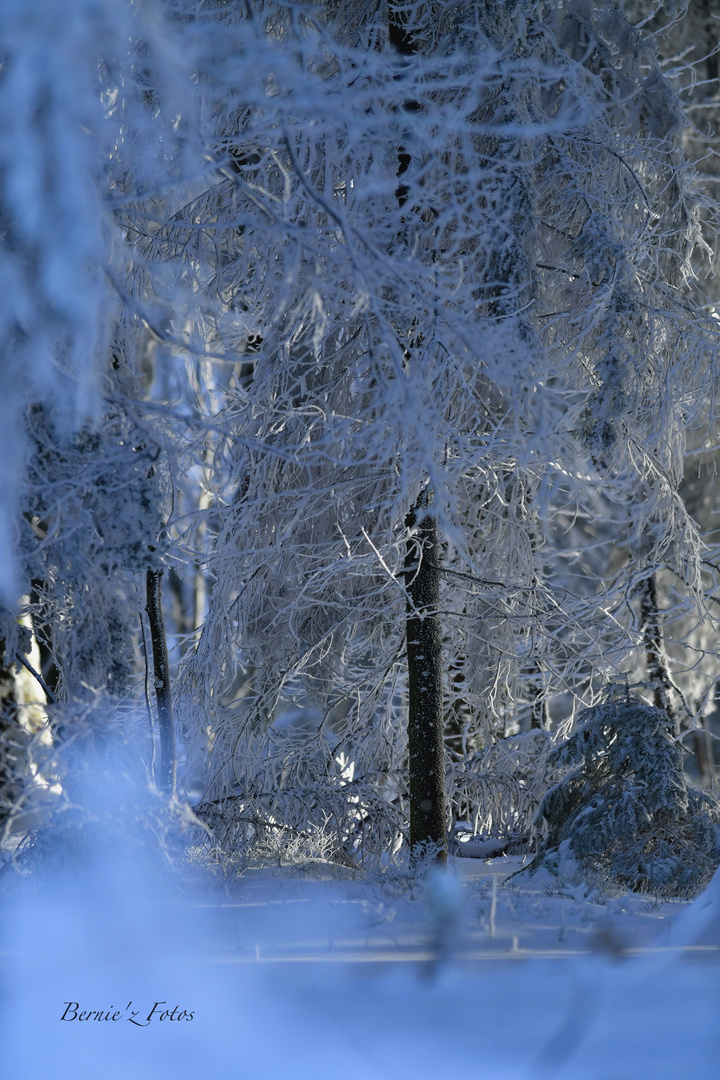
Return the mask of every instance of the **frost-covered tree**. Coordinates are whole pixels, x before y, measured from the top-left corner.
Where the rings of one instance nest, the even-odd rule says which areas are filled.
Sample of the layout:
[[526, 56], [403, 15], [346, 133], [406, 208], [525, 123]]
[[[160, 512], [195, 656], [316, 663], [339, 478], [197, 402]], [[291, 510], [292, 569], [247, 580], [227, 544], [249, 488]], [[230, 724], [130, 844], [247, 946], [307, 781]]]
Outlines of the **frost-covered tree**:
[[540, 835], [539, 850], [528, 872], [533, 873], [541, 866], [566, 875], [570, 867], [562, 865], [564, 859], [574, 860], [585, 879], [605, 889], [629, 889], [663, 896], [686, 897], [698, 893], [707, 883], [718, 865], [716, 827], [720, 820], [720, 806], [711, 795], [688, 788], [683, 773], [683, 748], [673, 736], [673, 721], [665, 711], [628, 699], [615, 698], [582, 712], [574, 735], [550, 753], [548, 764], [560, 774], [560, 780], [546, 793], [538, 812], [536, 825]]
[[[683, 299], [698, 233], [679, 101], [644, 38], [613, 4], [256, 4], [241, 10], [224, 4], [193, 20], [216, 181], [142, 240], [147, 259], [175, 267], [175, 285], [206, 300], [194, 310], [197, 337], [234, 368], [212, 428], [216, 486], [226, 484], [210, 566], [215, 581], [202, 638], [186, 669], [191, 738], [198, 704], [208, 723], [211, 798], [234, 795], [244, 821], [284, 820], [298, 826], [324, 812], [334, 818], [346, 847], [386, 845], [405, 821], [406, 617], [424, 627], [441, 624], [446, 706], [462, 698], [461, 753], [452, 759], [448, 780], [452, 802], [477, 773], [467, 746], [508, 729], [525, 702], [532, 711], [544, 686], [577, 688], [622, 660], [633, 638], [616, 617], [640, 568], [669, 563], [691, 595], [700, 593], [696, 532], [678, 495], [685, 423], [709, 374], [708, 328]], [[603, 585], [602, 576], [618, 539], [636, 553]], [[307, 709], [300, 727], [277, 725], [292, 703], [319, 708], [321, 723]], [[439, 592], [413, 597], [413, 582], [429, 570]], [[561, 542], [565, 524], [583, 526], [581, 550]], [[437, 689], [440, 669], [434, 662], [421, 678]]]
[[[71, 4], [43, 0], [43, 20], [10, 3], [0, 88], [8, 120], [0, 151], [2, 243], [11, 289], [2, 294], [9, 374], [27, 366], [29, 381], [11, 380], [4, 402], [12, 447], [5, 534], [17, 568], [4, 587], [11, 635], [18, 594], [30, 594], [58, 689], [118, 682], [112, 664], [127, 663], [134, 587], [162, 564], [155, 536], [167, 510], [167, 548], [179, 578], [202, 557], [212, 587], [202, 635], [183, 663], [181, 736], [216, 816], [243, 832], [324, 824], [346, 857], [396, 850], [403, 837], [444, 845], [446, 810], [488, 821], [487, 746], [523, 720], [544, 726], [548, 697], [563, 690], [592, 696], [643, 635], [624, 612], [640, 584], [663, 566], [692, 600], [702, 593], [696, 529], [679, 497], [684, 431], [710, 376], [714, 324], [697, 305], [691, 281], [701, 235], [681, 102], [663, 73], [651, 38], [611, 2], [283, 1]], [[421, 760], [407, 734], [407, 709], [432, 757]], [[520, 778], [507, 781], [511, 804], [528, 814]], [[10, 107], [17, 96], [28, 105], [22, 124]], [[106, 644], [94, 656], [83, 626]], [[548, 741], [535, 731], [531, 742], [541, 757]], [[158, 482], [171, 494], [159, 513]]]
[[[680, 92], [689, 121], [685, 136], [685, 147], [697, 170], [697, 184], [702, 196], [699, 203], [700, 225], [708, 241], [697, 253], [695, 288], [698, 302], [715, 316], [718, 294], [717, 234], [718, 126], [720, 119], [720, 86], [718, 82], [718, 55], [720, 51], [720, 16], [711, 0], [698, 0], [694, 3], [679, 6], [676, 12], [654, 11], [649, 26], [655, 37], [661, 62]], [[687, 641], [698, 653], [711, 654], [717, 640], [717, 628], [718, 542], [714, 512], [717, 499], [716, 476], [717, 417], [712, 394], [707, 392], [706, 411], [690, 434], [684, 481], [681, 491], [708, 547], [702, 560], [710, 609], [702, 622], [684, 620], [673, 626], [668, 636], [674, 639], [670, 647], [676, 669], [683, 670], [676, 658], [681, 651], [676, 643], [678, 639]], [[720, 669], [706, 663], [704, 667], [713, 671], [715, 680], [698, 679], [692, 664], [689, 675], [680, 676], [686, 696], [695, 707], [696, 721], [703, 725], [717, 697], [716, 682]], [[695, 731], [687, 743], [695, 748], [700, 777], [706, 784], [712, 782], [714, 775], [712, 744], [708, 733], [700, 729]], [[665, 608], [673, 608], [673, 591], [664, 600]]]
[[[138, 409], [134, 358], [144, 330], [136, 312], [126, 306], [123, 284], [129, 270], [127, 235], [117, 224], [128, 200], [183, 173], [183, 154], [172, 117], [152, 104], [158, 90], [179, 100], [174, 57], [155, 5], [44, 1], [32, 9], [10, 0], [0, 19], [0, 321], [3, 355], [0, 367], [0, 423], [3, 466], [0, 531], [0, 657], [11, 718], [6, 745], [12, 750], [22, 716], [12, 705], [15, 666], [32, 667], [37, 701], [54, 704], [61, 725], [73, 717], [69, 704], [104, 693], [103, 716], [108, 720], [109, 704], [127, 700], [136, 667], [140, 572], [157, 564], [162, 510], [155, 468], [163, 440]], [[29, 663], [30, 629], [39, 648], [37, 668]], [[15, 755], [15, 773], [30, 767]]]
[[[706, 784], [713, 779], [712, 753], [707, 735], [698, 729], [712, 705], [717, 674], [716, 645], [717, 540], [713, 513], [716, 501], [715, 476], [716, 413], [712, 380], [708, 378], [688, 427], [684, 474], [678, 491], [706, 546], [701, 563], [706, 603], [700, 607], [690, 603], [684, 581], [664, 559], [646, 560], [641, 544], [626, 544], [624, 526], [614, 528], [619, 541], [614, 556], [615, 566], [627, 559], [635, 564], [635, 586], [628, 593], [626, 616], [637, 629], [638, 647], [634, 662], [630, 657], [626, 669], [632, 682], [643, 688], [647, 700], [670, 710], [688, 745], [695, 748], [699, 773]], [[658, 64], [678, 94], [685, 120], [681, 143], [693, 170], [693, 210], [700, 239], [692, 256], [693, 276], [685, 283], [695, 309], [714, 319], [717, 293], [717, 182], [716, 147], [718, 111], [717, 61], [720, 25], [712, 4], [697, 0], [692, 3], [659, 4], [638, 0], [625, 0], [622, 6], [628, 18], [640, 25], [657, 54]]]

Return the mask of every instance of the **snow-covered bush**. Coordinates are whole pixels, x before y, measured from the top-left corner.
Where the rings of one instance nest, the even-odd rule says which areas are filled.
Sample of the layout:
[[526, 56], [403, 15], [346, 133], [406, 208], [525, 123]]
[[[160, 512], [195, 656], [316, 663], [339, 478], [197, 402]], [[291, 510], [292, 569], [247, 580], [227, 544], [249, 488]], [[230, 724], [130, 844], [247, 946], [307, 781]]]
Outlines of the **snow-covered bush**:
[[565, 853], [575, 858], [584, 879], [607, 888], [618, 888], [668, 897], [694, 896], [706, 885], [720, 860], [714, 827], [720, 820], [720, 805], [710, 794], [688, 788], [683, 773], [681, 744], [673, 737], [673, 722], [664, 711], [627, 697], [624, 701], [609, 701], [584, 711], [574, 734], [549, 754], [549, 764], [562, 772], [562, 778], [546, 793], [535, 820], [542, 839], [530, 872], [542, 865], [556, 869]]

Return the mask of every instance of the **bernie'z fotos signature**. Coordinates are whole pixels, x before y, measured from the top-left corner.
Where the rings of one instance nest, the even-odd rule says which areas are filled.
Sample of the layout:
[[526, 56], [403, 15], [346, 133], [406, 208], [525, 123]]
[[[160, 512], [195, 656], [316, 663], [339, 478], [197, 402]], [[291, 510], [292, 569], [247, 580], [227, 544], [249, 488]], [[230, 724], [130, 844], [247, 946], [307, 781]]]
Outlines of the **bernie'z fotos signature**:
[[130, 1001], [124, 1010], [117, 1010], [112, 1006], [106, 1010], [93, 1010], [81, 1011], [78, 1002], [70, 1001], [65, 1001], [66, 1008], [60, 1019], [66, 1022], [77, 1020], [81, 1022], [89, 1020], [117, 1022], [124, 1019], [138, 1026], [146, 1027], [155, 1020], [164, 1021], [192, 1021], [194, 1017], [194, 1011], [180, 1010], [180, 1006], [175, 1006], [172, 1010], [162, 1007], [167, 1005], [167, 1001], [156, 1001], [146, 1015], [140, 1015], [140, 1010], [131, 1008], [134, 1002]]

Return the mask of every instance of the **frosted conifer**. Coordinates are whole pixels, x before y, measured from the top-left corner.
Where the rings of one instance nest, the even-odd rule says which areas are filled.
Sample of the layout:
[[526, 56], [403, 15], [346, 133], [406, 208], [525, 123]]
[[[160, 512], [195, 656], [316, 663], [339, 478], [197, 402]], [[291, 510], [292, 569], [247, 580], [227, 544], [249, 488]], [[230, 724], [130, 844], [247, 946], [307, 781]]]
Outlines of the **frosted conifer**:
[[535, 820], [544, 835], [530, 872], [541, 866], [556, 867], [564, 850], [575, 858], [584, 877], [594, 884], [669, 897], [694, 896], [707, 884], [719, 861], [715, 826], [720, 820], [720, 805], [710, 794], [688, 788], [682, 771], [682, 745], [673, 736], [673, 722], [666, 712], [628, 697], [621, 701], [611, 700], [585, 710], [573, 735], [549, 754], [548, 762], [563, 772], [561, 780], [546, 793]]

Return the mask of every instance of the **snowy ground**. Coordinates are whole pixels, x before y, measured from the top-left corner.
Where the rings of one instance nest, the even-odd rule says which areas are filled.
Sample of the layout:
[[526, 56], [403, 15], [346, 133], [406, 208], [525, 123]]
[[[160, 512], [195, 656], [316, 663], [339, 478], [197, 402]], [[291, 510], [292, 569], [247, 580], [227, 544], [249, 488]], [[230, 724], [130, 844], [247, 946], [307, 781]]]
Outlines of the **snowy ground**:
[[[633, 896], [602, 903], [578, 896], [551, 896], [542, 888], [505, 880], [511, 860], [452, 860], [451, 873], [410, 894], [401, 878], [373, 884], [353, 877], [337, 879], [320, 863], [299, 871], [250, 870], [218, 891], [177, 899], [152, 869], [97, 849], [82, 868], [2, 898], [2, 1074], [16, 1078], [133, 1080], [232, 1076], [238, 1080], [325, 1080], [393, 1080], [456, 1077], [496, 1080], [555, 1077], [565, 1080], [718, 1080], [720, 1069], [720, 877], [695, 905], [657, 904]], [[111, 1018], [79, 1020], [79, 1014], [93, 1010]]]
[[[331, 878], [330, 870], [316, 863], [305, 870], [249, 870], [228, 889], [226, 897], [203, 901], [198, 910], [213, 920], [215, 952], [221, 963], [265, 962], [408, 963], [434, 965], [449, 960], [467, 969], [490, 960], [559, 959], [600, 954], [625, 957], [670, 951], [668, 933], [674, 919], [686, 905], [659, 902], [635, 896], [603, 900], [578, 894], [554, 895], [532, 880], [520, 883], [506, 878], [521, 866], [520, 858], [485, 861], [451, 858], [449, 881], [439, 875], [408, 896], [404, 881], [377, 884]], [[720, 959], [714, 945], [691, 947], [698, 960]]]

